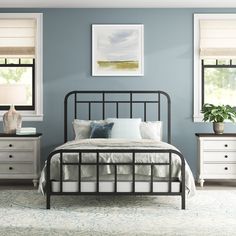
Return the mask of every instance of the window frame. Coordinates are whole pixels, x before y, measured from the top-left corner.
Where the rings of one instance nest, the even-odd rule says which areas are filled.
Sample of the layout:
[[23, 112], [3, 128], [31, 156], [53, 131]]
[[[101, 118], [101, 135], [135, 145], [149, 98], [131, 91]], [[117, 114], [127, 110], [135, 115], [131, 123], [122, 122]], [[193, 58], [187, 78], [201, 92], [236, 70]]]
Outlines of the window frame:
[[199, 14], [194, 14], [194, 22], [193, 41], [194, 45], [193, 50], [193, 58], [194, 62], [193, 68], [194, 86], [193, 90], [194, 94], [194, 98], [193, 121], [196, 122], [202, 122], [203, 116], [201, 113], [202, 105], [203, 86], [202, 69], [202, 60], [200, 57], [200, 20], [204, 20], [202, 19], [209, 20], [209, 19], [216, 20], [222, 20], [227, 19], [236, 20], [236, 14], [228, 13], [230, 14], [210, 14], [203, 13]]
[[[35, 89], [35, 95], [34, 97], [35, 101], [35, 105], [34, 110], [20, 110], [20, 113], [22, 116], [23, 121], [43, 121], [43, 13], [0, 13], [0, 19], [12, 19], [17, 18], [15, 19], [24, 18], [34, 18], [36, 21], [36, 32], [35, 53], [35, 79], [34, 83]], [[9, 108], [6, 110], [0, 110], [0, 118], [2, 118], [4, 114]], [[17, 105], [16, 108], [17, 110]]]

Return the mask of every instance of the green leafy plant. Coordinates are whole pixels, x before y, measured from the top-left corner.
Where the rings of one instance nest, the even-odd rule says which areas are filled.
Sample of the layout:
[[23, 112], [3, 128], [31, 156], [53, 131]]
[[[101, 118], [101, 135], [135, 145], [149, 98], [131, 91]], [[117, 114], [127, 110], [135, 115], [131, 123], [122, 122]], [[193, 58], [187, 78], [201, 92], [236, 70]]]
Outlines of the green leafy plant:
[[12, 82], [12, 81], [16, 82], [19, 82], [21, 79], [23, 75], [27, 70], [26, 68], [22, 67], [18, 68], [6, 68], [2, 70], [0, 70], [0, 76], [4, 78], [7, 82], [8, 84]]
[[235, 122], [236, 114], [236, 110], [235, 112], [234, 108], [229, 105], [222, 105], [216, 106], [212, 104], [207, 103], [205, 104], [204, 104], [202, 109], [201, 112], [204, 116], [203, 121], [218, 122], [224, 122], [225, 120], [229, 120], [233, 122]]

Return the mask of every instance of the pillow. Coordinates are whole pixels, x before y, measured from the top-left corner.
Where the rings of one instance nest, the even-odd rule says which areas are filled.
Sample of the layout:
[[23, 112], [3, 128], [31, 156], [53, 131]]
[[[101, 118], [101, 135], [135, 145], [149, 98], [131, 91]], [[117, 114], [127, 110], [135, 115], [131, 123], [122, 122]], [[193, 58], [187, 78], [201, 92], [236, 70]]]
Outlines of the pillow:
[[141, 120], [140, 118], [136, 119], [118, 118], [108, 118], [106, 121], [110, 123], [114, 123], [114, 125], [111, 132], [111, 138], [130, 139], [141, 139], [140, 130], [140, 126]]
[[140, 127], [140, 131], [142, 139], [151, 139], [159, 141], [163, 140], [162, 139], [162, 122], [160, 121], [155, 121], [153, 122], [141, 122]]
[[103, 120], [96, 120], [98, 121], [84, 120], [74, 119], [73, 123], [72, 121], [73, 127], [73, 128], [75, 135], [75, 140], [82, 139], [86, 139], [90, 138], [91, 131], [91, 127], [90, 126], [92, 122], [101, 124], [105, 124], [106, 122]]
[[93, 122], [91, 124], [91, 133], [90, 138], [109, 138], [111, 133], [112, 128], [114, 124], [115, 123], [101, 124]]

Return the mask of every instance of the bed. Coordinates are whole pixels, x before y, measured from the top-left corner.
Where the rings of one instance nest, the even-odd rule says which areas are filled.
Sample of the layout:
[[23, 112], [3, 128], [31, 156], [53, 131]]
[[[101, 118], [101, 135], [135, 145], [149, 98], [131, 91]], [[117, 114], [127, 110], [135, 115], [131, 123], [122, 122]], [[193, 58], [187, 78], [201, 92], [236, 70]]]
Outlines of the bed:
[[[41, 175], [39, 189], [42, 192], [46, 194], [46, 208], [50, 210], [51, 202], [51, 197], [55, 195], [156, 195], [177, 196], [181, 196], [181, 208], [185, 210], [186, 202], [186, 195], [192, 196], [195, 192], [194, 178], [188, 165], [181, 152], [171, 144], [171, 103], [169, 95], [162, 91], [72, 91], [65, 96], [64, 105], [64, 144], [58, 147], [49, 154]], [[76, 122], [83, 122], [89, 125], [89, 135], [84, 138], [78, 138], [80, 134], [76, 128]], [[110, 134], [105, 137], [90, 136], [98, 130], [104, 132], [104, 130]], [[156, 123], [158, 126], [159, 137], [154, 133], [148, 138], [149, 133], [156, 131]], [[73, 122], [75, 139], [70, 138], [71, 134], [70, 130], [72, 126]], [[93, 116], [99, 116], [103, 119], [95, 122]], [[147, 121], [148, 116], [157, 116], [151, 121]], [[78, 118], [85, 117], [84, 120], [78, 120]], [[166, 138], [166, 142], [162, 141]]]

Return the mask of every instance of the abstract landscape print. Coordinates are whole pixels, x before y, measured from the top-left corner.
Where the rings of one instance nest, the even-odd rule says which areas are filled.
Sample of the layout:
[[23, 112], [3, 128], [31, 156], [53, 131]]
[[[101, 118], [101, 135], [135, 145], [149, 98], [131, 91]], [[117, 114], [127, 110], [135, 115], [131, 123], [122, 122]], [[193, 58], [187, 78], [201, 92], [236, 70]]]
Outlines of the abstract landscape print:
[[92, 24], [92, 76], [144, 76], [144, 66], [143, 59], [144, 55], [143, 24], [134, 24], [130, 25], [124, 24]]

